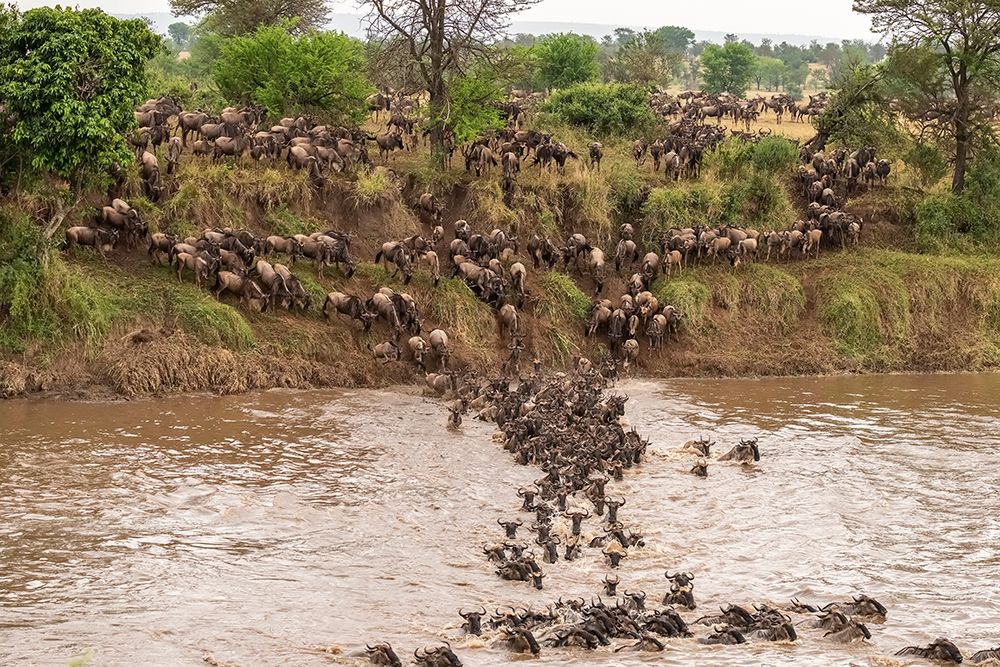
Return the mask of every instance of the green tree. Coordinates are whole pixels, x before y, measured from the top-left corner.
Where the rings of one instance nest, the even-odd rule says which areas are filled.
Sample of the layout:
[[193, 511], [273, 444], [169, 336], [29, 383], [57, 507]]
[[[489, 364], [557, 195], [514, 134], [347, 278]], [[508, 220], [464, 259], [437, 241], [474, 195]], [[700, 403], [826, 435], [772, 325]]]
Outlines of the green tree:
[[654, 32], [645, 31], [641, 33], [633, 33], [622, 43], [617, 52], [608, 59], [604, 67], [606, 79], [624, 82], [636, 82], [644, 85], [669, 83], [675, 69], [680, 65], [683, 58], [682, 52], [666, 48]]
[[191, 27], [189, 24], [182, 22], [176, 22], [168, 25], [168, 35], [179, 48], [183, 48], [188, 45], [191, 37]]
[[768, 87], [772, 90], [778, 90], [784, 82], [786, 67], [782, 61], [776, 58], [758, 56], [755, 60], [753, 76], [758, 91], [763, 85]]
[[880, 150], [882, 155], [902, 144], [903, 137], [898, 122], [898, 114], [893, 110], [889, 98], [884, 73], [880, 68], [864, 64], [844, 73], [839, 83], [835, 88], [830, 103], [814, 122], [818, 133], [806, 144], [812, 151], [823, 150], [830, 140], [842, 146], [874, 146]]
[[145, 64], [161, 47], [160, 38], [141, 20], [118, 20], [97, 9], [78, 10], [42, 7], [19, 15], [12, 10], [1, 10], [3, 30], [0, 34], [0, 107], [4, 107], [14, 123], [3, 130], [14, 149], [21, 153], [34, 170], [56, 174], [78, 187], [84, 178], [103, 172], [114, 164], [130, 161], [130, 150], [124, 134], [137, 125], [132, 111], [145, 98]]
[[555, 91], [544, 107], [544, 111], [551, 112], [566, 122], [584, 127], [596, 135], [629, 134], [649, 129], [656, 120], [649, 106], [648, 92], [636, 84], [619, 84], [581, 83]]
[[750, 48], [743, 44], [734, 41], [730, 41], [722, 46], [711, 44], [706, 46], [701, 58], [701, 67], [705, 90], [710, 93], [718, 94], [727, 91], [738, 96], [744, 95], [753, 74], [755, 63], [755, 58]]
[[274, 115], [303, 111], [326, 112], [339, 122], [355, 122], [363, 118], [365, 111], [363, 100], [373, 91], [364, 74], [365, 67], [362, 44], [340, 33], [330, 32], [310, 32], [295, 36], [281, 25], [260, 27], [252, 34], [230, 38], [222, 42], [220, 55], [215, 65], [214, 78], [223, 96], [230, 100], [261, 105]]
[[500, 84], [495, 73], [483, 63], [475, 67], [466, 75], [457, 77], [450, 82], [450, 107], [449, 126], [453, 129], [457, 141], [463, 143], [473, 140], [483, 135], [485, 131], [502, 129], [504, 125], [498, 105], [504, 98], [504, 89]]
[[537, 46], [540, 82], [548, 88], [563, 88], [578, 83], [592, 81], [599, 76], [599, 66], [597, 60], [597, 45], [592, 38], [571, 33], [562, 33], [545, 36]]
[[253, 32], [259, 27], [283, 24], [294, 18], [297, 31], [305, 31], [324, 28], [330, 14], [325, 0], [169, 0], [174, 16], [192, 16], [204, 19], [206, 25], [210, 30], [225, 35], [238, 35]]
[[663, 26], [652, 32], [659, 41], [663, 44], [664, 48], [673, 51], [685, 52], [694, 42], [695, 34], [687, 28], [678, 26]]
[[[99, 10], [40, 8], [21, 14], [12, 6], [0, 9], [0, 178], [4, 172], [16, 172], [19, 185], [27, 174], [47, 177], [31, 181], [48, 191], [47, 218], [35, 235], [34, 255], [42, 273], [50, 265], [49, 242], [73, 208], [82, 201], [84, 185], [103, 176], [112, 165], [134, 160], [124, 134], [136, 126], [133, 110], [145, 93], [145, 63], [161, 46], [161, 41], [142, 20], [120, 21]], [[0, 277], [0, 293], [5, 281]]]
[[957, 194], [964, 190], [967, 165], [976, 134], [992, 134], [992, 127], [984, 120], [995, 98], [989, 89], [995, 87], [996, 76], [1000, 68], [1000, 4], [991, 0], [854, 0], [854, 10], [871, 16], [874, 29], [894, 38], [898, 49], [923, 49], [933, 56], [927, 65], [943, 73], [953, 104], [940, 116], [939, 127], [946, 132], [954, 143], [952, 190]]

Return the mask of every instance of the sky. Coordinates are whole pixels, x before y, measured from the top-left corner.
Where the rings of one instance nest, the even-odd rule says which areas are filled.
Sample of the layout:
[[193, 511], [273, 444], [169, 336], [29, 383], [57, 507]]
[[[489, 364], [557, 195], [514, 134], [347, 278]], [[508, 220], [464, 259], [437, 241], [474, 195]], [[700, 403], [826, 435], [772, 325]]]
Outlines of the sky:
[[[851, 12], [851, 0], [830, 0], [817, 9], [797, 0], [764, 0], [760, 2], [745, 0], [703, 0], [663, 2], [656, 0], [544, 0], [518, 16], [517, 20], [609, 24], [648, 27], [679, 25], [698, 30], [714, 30], [739, 33], [797, 34], [850, 38], [873, 39], [868, 18]], [[169, 11], [168, 0], [47, 0], [15, 0], [16, 4], [25, 9], [50, 4], [76, 5], [80, 7], [100, 7], [110, 13], [129, 14]], [[331, 3], [335, 12], [358, 13], [357, 4], [354, 0], [339, 0]]]

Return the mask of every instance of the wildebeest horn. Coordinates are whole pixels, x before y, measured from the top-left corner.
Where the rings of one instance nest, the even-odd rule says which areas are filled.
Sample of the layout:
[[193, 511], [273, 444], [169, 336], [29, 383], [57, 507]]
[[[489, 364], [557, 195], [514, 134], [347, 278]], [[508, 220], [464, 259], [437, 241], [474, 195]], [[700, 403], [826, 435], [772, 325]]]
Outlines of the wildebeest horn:
[[689, 572], [684, 572], [685, 576], [689, 579], [692, 580], [695, 578], [693, 574]]
[[675, 575], [670, 575], [669, 570], [665, 572], [665, 578], [669, 579], [673, 579]]

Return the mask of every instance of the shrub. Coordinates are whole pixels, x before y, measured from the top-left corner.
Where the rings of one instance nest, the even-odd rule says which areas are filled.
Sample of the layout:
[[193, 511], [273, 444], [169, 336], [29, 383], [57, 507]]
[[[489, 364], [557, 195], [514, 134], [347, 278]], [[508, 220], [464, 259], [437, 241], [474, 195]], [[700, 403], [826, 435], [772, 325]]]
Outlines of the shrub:
[[922, 186], [926, 188], [936, 183], [946, 176], [948, 172], [948, 164], [947, 159], [943, 152], [935, 146], [927, 143], [920, 142], [915, 144], [903, 155], [903, 160], [907, 167], [915, 171]]
[[761, 139], [753, 148], [752, 163], [757, 170], [767, 173], [779, 173], [789, 171], [798, 163], [799, 153], [795, 144], [783, 137], [772, 136]]
[[597, 45], [592, 38], [570, 33], [563, 33], [545, 36], [534, 50], [538, 69], [538, 77], [544, 86], [552, 88], [563, 88], [575, 84], [595, 80], [599, 75], [599, 66], [597, 60]]
[[769, 229], [784, 229], [794, 218], [793, 209], [786, 189], [777, 183], [774, 178], [756, 171], [749, 178], [730, 182], [723, 186], [720, 193], [721, 205], [721, 221], [754, 227], [761, 227]]
[[657, 245], [662, 232], [672, 227], [682, 227], [692, 225], [706, 225], [714, 223], [718, 218], [720, 203], [718, 188], [703, 184], [695, 184], [689, 186], [656, 188], [651, 191], [648, 198], [642, 207], [642, 214], [645, 223], [642, 227], [643, 240], [646, 245]]
[[397, 200], [400, 194], [400, 187], [394, 175], [383, 167], [378, 167], [370, 171], [359, 171], [354, 188], [354, 202], [356, 207], [363, 208], [371, 208]]
[[228, 99], [264, 106], [272, 116], [309, 111], [330, 113], [332, 118], [342, 123], [358, 123], [365, 117], [364, 99], [372, 90], [365, 77], [363, 45], [357, 41], [337, 32], [310, 32], [298, 35], [292, 35], [284, 24], [259, 27], [256, 32], [227, 39], [221, 43], [221, 54], [215, 64], [214, 77], [221, 93]]
[[644, 131], [652, 126], [655, 119], [649, 106], [647, 93], [640, 87], [630, 84], [618, 84], [582, 83], [558, 91], [551, 96], [544, 108], [566, 122], [586, 128], [590, 132], [598, 136], [633, 134]]

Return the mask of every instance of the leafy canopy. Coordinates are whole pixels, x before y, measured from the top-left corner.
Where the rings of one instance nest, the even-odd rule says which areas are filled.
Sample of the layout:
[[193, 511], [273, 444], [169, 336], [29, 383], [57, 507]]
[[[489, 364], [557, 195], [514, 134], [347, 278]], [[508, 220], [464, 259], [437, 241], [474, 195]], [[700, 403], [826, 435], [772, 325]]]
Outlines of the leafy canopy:
[[581, 83], [555, 92], [543, 108], [567, 122], [584, 127], [596, 135], [626, 134], [646, 130], [656, 121], [649, 106], [647, 92], [635, 84], [619, 84]]
[[8, 139], [27, 156], [33, 169], [53, 173], [77, 183], [85, 176], [103, 171], [115, 163], [124, 163], [130, 159], [130, 150], [123, 135], [136, 125], [133, 110], [144, 99], [146, 62], [161, 48], [160, 38], [141, 20], [118, 20], [97, 9], [78, 10], [46, 7], [28, 11], [21, 16], [11, 9], [0, 10], [0, 100], [13, 122]]
[[707, 45], [702, 53], [700, 61], [705, 91], [716, 94], [728, 91], [737, 96], [744, 96], [755, 68], [755, 58], [751, 49], [745, 44], [728, 40], [723, 46], [712, 44]]
[[545, 36], [536, 47], [540, 80], [543, 85], [550, 88], [563, 88], [579, 83], [595, 80], [599, 74], [599, 65], [597, 59], [598, 47], [592, 38], [571, 33], [561, 33]]
[[504, 125], [498, 105], [504, 98], [504, 91], [495, 74], [483, 65], [475, 68], [466, 75], [457, 77], [451, 81], [449, 88], [450, 103], [448, 123], [454, 132], [457, 141], [464, 143], [481, 136], [485, 131], [502, 129]]
[[303, 112], [326, 112], [339, 122], [358, 122], [365, 114], [363, 102], [373, 89], [364, 76], [365, 67], [363, 47], [358, 41], [336, 32], [310, 32], [295, 36], [284, 26], [263, 26], [250, 34], [227, 39], [220, 43], [220, 54], [214, 68], [214, 78], [222, 95], [230, 100], [261, 105], [274, 115]]
[[175, 44], [179, 47], [183, 48], [190, 42], [192, 30], [189, 24], [182, 22], [174, 22], [168, 26], [168, 34]]
[[170, 0], [171, 8], [175, 16], [195, 16], [204, 18], [206, 27], [212, 31], [225, 35], [238, 35], [250, 33], [263, 26], [281, 25], [291, 20], [296, 31], [305, 31], [323, 28], [327, 22], [329, 11], [325, 0]]

